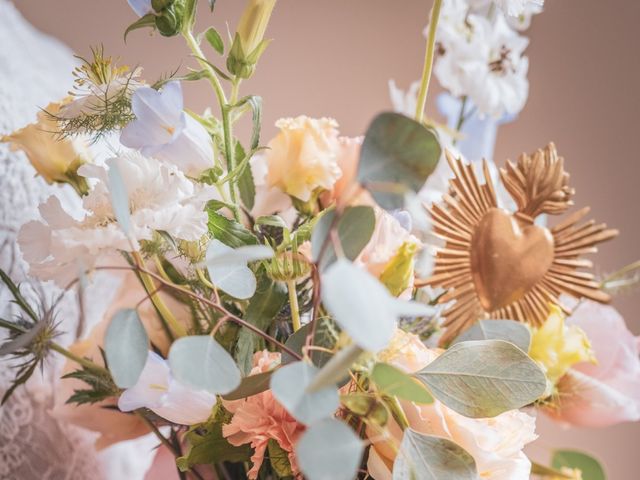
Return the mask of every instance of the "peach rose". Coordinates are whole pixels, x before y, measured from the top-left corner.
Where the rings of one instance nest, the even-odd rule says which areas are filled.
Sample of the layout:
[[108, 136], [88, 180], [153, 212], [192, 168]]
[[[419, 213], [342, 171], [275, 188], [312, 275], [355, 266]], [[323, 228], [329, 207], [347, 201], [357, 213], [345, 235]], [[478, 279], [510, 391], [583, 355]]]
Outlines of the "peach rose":
[[586, 300], [584, 300], [567, 320], [569, 324], [579, 327], [587, 334], [597, 361], [595, 364], [585, 362], [575, 365], [559, 382], [557, 399], [553, 405], [546, 410], [553, 418], [562, 422], [584, 427], [603, 427], [623, 422], [640, 420], [640, 352], [639, 337], [634, 336], [627, 327], [623, 318], [613, 307]]
[[[420, 405], [401, 400], [401, 406], [411, 428], [420, 433], [438, 436], [451, 440], [465, 449], [475, 460], [480, 478], [488, 480], [529, 480], [531, 463], [522, 451], [525, 445], [535, 439], [535, 418], [518, 410], [506, 412], [494, 418], [480, 419], [467, 418], [455, 412], [436, 400], [430, 405]], [[427, 348], [417, 336], [398, 330], [388, 348], [378, 355], [379, 360], [389, 363], [409, 373], [422, 369], [439, 355], [439, 351]], [[391, 420], [387, 425], [388, 438], [380, 439], [380, 433], [368, 429], [367, 434], [373, 443], [369, 453], [368, 468], [371, 475], [375, 480], [391, 480], [393, 464], [402, 436], [402, 431], [395, 421]]]
[[[135, 415], [122, 413], [117, 410], [103, 407], [114, 407], [116, 400], [109, 399], [95, 404], [65, 404], [76, 389], [86, 389], [87, 385], [78, 379], [62, 379], [57, 389], [56, 400], [51, 413], [54, 417], [101, 434], [96, 443], [96, 448], [101, 449], [118, 442], [138, 437], [150, 433], [146, 424]], [[105, 313], [103, 319], [91, 331], [87, 339], [78, 341], [68, 348], [78, 356], [89, 358], [97, 364], [104, 365], [99, 349], [103, 345], [105, 332], [113, 315], [122, 308], [134, 308], [147, 295], [134, 273], [127, 273], [123, 278], [122, 283], [113, 303]], [[162, 352], [166, 354], [170, 345], [161, 323], [151, 302], [147, 300], [139, 306], [138, 312], [152, 344]], [[186, 324], [190, 317], [188, 307], [169, 296], [161, 293], [163, 300], [180, 321]], [[79, 369], [75, 362], [67, 360], [63, 368], [63, 375]]]

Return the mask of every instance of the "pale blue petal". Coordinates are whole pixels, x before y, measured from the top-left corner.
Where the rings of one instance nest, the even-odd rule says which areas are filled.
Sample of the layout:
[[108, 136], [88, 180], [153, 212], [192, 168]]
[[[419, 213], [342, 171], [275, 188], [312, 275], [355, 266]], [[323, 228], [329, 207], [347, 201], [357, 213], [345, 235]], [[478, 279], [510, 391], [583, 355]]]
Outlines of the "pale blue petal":
[[149, 13], [153, 13], [153, 9], [151, 5], [151, 0], [128, 0], [129, 5], [134, 11], [137, 15], [141, 17]]

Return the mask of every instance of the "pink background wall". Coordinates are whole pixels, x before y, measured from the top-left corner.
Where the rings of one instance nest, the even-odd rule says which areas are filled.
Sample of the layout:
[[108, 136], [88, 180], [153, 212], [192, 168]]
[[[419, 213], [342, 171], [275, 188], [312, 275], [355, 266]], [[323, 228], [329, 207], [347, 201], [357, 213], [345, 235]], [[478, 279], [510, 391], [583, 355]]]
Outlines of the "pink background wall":
[[[594, 217], [620, 229], [623, 235], [602, 247], [596, 262], [602, 272], [610, 271], [639, 258], [640, 229], [637, 212], [639, 167], [636, 147], [640, 131], [640, 70], [637, 22], [640, 17], [640, 2], [633, 0], [547, 0], [546, 12], [536, 17], [530, 32], [530, 98], [518, 121], [500, 130], [496, 151], [496, 164], [554, 141], [566, 161], [579, 205], [591, 204]], [[300, 114], [336, 117], [346, 135], [362, 134], [372, 116], [388, 107], [387, 80], [394, 77], [403, 88], [419, 76], [424, 46], [421, 32], [428, 18], [431, 0], [280, 0], [267, 35], [275, 40], [268, 49], [254, 78], [243, 85], [243, 93], [256, 93], [264, 97], [265, 136], [271, 135], [276, 118]], [[103, 44], [107, 53], [120, 56], [125, 63], [143, 65], [147, 80], [191, 62], [180, 38], [167, 39], [140, 31], [131, 34], [126, 47], [122, 39], [124, 27], [136, 19], [124, 0], [14, 0], [18, 8], [36, 27], [62, 40], [79, 54], [87, 55], [89, 46]], [[596, 453], [606, 464], [612, 480], [638, 479], [635, 468], [640, 425], [625, 425], [602, 430], [575, 430], [563, 431], [543, 420], [540, 429], [546, 436], [531, 451], [542, 460], [552, 447], [574, 446]], [[213, 16], [202, 8], [199, 25], [214, 24], [221, 33], [226, 32], [225, 19], [233, 29], [244, 2], [237, 0], [220, 0]], [[640, 296], [637, 291], [615, 300], [633, 330], [640, 334]], [[187, 100], [196, 111], [215, 103], [207, 84], [188, 86]], [[433, 91], [427, 114], [435, 116]]]

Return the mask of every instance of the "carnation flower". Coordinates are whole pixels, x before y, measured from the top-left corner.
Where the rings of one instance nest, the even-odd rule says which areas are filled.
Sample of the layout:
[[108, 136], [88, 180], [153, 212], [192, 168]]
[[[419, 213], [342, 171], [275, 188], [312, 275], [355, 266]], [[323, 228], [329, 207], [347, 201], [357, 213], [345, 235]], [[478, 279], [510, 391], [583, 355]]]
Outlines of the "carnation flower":
[[[547, 410], [552, 417], [564, 423], [585, 427], [602, 427], [624, 422], [640, 420], [640, 349], [639, 338], [630, 332], [621, 315], [612, 307], [587, 300], [583, 300], [566, 322], [571, 326], [581, 328], [590, 340], [597, 363], [582, 362], [572, 367], [557, 385], [558, 394]], [[572, 303], [576, 305], [575, 301], [564, 299]]]
[[207, 130], [196, 120], [183, 111], [183, 96], [180, 82], [172, 81], [165, 85], [160, 92], [147, 86], [137, 89], [132, 98], [132, 109], [136, 118], [123, 129], [120, 140], [123, 145], [140, 150], [144, 155], [154, 157], [177, 166], [187, 175], [197, 177], [205, 170], [214, 167], [213, 142]]
[[[288, 455], [293, 474], [297, 475], [299, 471], [294, 453], [294, 446], [304, 430], [304, 426], [296, 421], [281, 404], [276, 401], [271, 391], [269, 390], [240, 400], [223, 402], [224, 407], [234, 415], [229, 424], [223, 426], [223, 435], [230, 444], [237, 446], [249, 443], [254, 450], [251, 460], [253, 465], [247, 474], [249, 479], [256, 479], [264, 458], [270, 440], [274, 440]], [[280, 354], [266, 351], [254, 353], [252, 374], [269, 371], [280, 363]]]
[[268, 167], [267, 184], [272, 187], [276, 187], [285, 193], [306, 202], [311, 199], [313, 193], [317, 190], [330, 190], [340, 177], [342, 173], [337, 161], [339, 146], [337, 124], [335, 120], [326, 118], [314, 119], [304, 116], [277, 120], [276, 125], [280, 130], [279, 134], [267, 144], [269, 148], [265, 156]]
[[[435, 400], [432, 404], [420, 405], [406, 401], [400, 402], [410, 427], [417, 432], [449, 439], [464, 448], [475, 460], [479, 476], [484, 480], [529, 480], [531, 463], [522, 451], [526, 444], [536, 439], [535, 430], [535, 417], [516, 410], [503, 413], [493, 418], [477, 419], [462, 416]], [[388, 348], [378, 354], [379, 360], [389, 363], [408, 373], [413, 373], [423, 368], [439, 355], [439, 351], [427, 348], [418, 337], [398, 329]], [[402, 431], [395, 421], [391, 420], [386, 426], [390, 437], [379, 441], [380, 433], [368, 428], [367, 433], [373, 443], [369, 453], [368, 466], [370, 475], [376, 480], [391, 480], [393, 464], [402, 435]]]
[[[39, 207], [42, 220], [28, 222], [20, 230], [18, 239], [24, 258], [30, 265], [31, 273], [44, 280], [53, 279], [63, 287], [83, 269], [89, 269], [101, 260], [102, 256], [114, 253], [118, 250], [131, 251], [130, 241], [116, 222], [110, 199], [107, 168], [95, 165], [85, 165], [78, 170], [81, 175], [98, 180], [95, 187], [83, 200], [85, 215], [82, 219], [76, 219], [65, 211], [56, 197], [51, 197]], [[152, 239], [154, 231], [165, 231], [177, 239], [192, 241], [200, 239], [207, 231], [207, 215], [204, 209], [206, 202], [215, 195], [212, 189], [199, 187], [186, 178], [175, 166], [163, 164], [157, 160], [145, 157], [135, 152], [129, 152], [107, 160], [107, 166], [117, 166], [125, 183], [131, 206], [131, 233], [135, 241]]]
[[507, 113], [517, 113], [524, 107], [528, 94], [528, 59], [523, 54], [529, 40], [519, 35], [508, 26], [503, 16], [496, 16], [493, 23], [481, 16], [473, 14], [462, 17], [455, 11], [442, 18], [441, 27], [438, 31], [439, 55], [434, 70], [439, 82], [455, 96], [468, 96], [477, 107], [480, 113], [498, 118]]
[[45, 108], [46, 112], [38, 112], [37, 121], [7, 136], [1, 137], [0, 141], [10, 143], [12, 150], [20, 150], [24, 151], [32, 165], [47, 183], [67, 183], [73, 186], [79, 194], [87, 194], [88, 187], [85, 179], [77, 174], [79, 167], [90, 160], [91, 156], [85, 142], [78, 138], [63, 138], [58, 133], [58, 124], [54, 117], [70, 100], [69, 97], [60, 103], [51, 103]]

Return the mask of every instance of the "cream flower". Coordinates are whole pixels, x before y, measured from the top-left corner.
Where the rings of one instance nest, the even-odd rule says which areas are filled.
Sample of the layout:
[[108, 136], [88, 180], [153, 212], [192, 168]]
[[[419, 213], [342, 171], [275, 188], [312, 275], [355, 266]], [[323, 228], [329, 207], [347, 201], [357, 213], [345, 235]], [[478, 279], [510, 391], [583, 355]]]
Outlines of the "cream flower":
[[[506, 412], [493, 418], [481, 419], [467, 418], [455, 412], [436, 400], [430, 405], [420, 405], [405, 401], [400, 402], [410, 427], [420, 433], [439, 436], [451, 440], [461, 446], [474, 458], [480, 478], [484, 480], [529, 480], [531, 463], [522, 451], [525, 445], [535, 439], [535, 418], [517, 410]], [[391, 364], [409, 373], [415, 372], [423, 368], [438, 356], [439, 351], [427, 348], [417, 336], [398, 330], [387, 349], [378, 354], [378, 359]], [[387, 425], [389, 436], [385, 441], [375, 440], [380, 438], [380, 433], [368, 430], [368, 435], [374, 441], [369, 453], [368, 468], [371, 475], [375, 480], [390, 480], [397, 447], [402, 437], [402, 432], [394, 420]]]
[[61, 137], [58, 133], [58, 126], [54, 116], [58, 114], [65, 101], [61, 103], [52, 103], [47, 106], [44, 111], [38, 113], [36, 122], [28, 125], [7, 136], [1, 137], [0, 141], [10, 143], [12, 150], [23, 150], [38, 173], [48, 184], [59, 183], [69, 183], [81, 194], [87, 193], [88, 187], [85, 179], [77, 175], [78, 168], [85, 163], [90, 161], [91, 157], [87, 146], [81, 139]]
[[315, 190], [330, 190], [340, 177], [342, 172], [337, 162], [338, 148], [338, 125], [335, 120], [326, 118], [314, 119], [304, 116], [293, 118], [287, 118], [279, 120], [276, 125], [280, 130], [279, 134], [269, 142], [266, 160], [268, 167], [267, 184], [272, 187], [276, 187], [285, 193], [304, 201], [310, 200]]
[[[94, 165], [85, 165], [80, 170], [80, 174], [97, 180], [95, 187], [83, 200], [85, 215], [82, 219], [75, 219], [65, 211], [56, 197], [51, 197], [39, 207], [42, 220], [28, 222], [20, 230], [18, 239], [24, 258], [30, 265], [31, 273], [44, 280], [53, 279], [63, 287], [83, 269], [89, 269], [117, 250], [131, 251], [131, 244], [115, 220], [111, 205], [107, 176], [107, 168]], [[136, 241], [151, 239], [154, 231], [165, 231], [177, 239], [191, 241], [200, 239], [207, 231], [207, 215], [204, 209], [206, 202], [215, 195], [212, 189], [199, 187], [186, 178], [175, 166], [167, 165], [134, 152], [129, 152], [106, 161], [108, 166], [117, 166], [125, 183], [131, 206], [131, 223], [132, 235]]]

